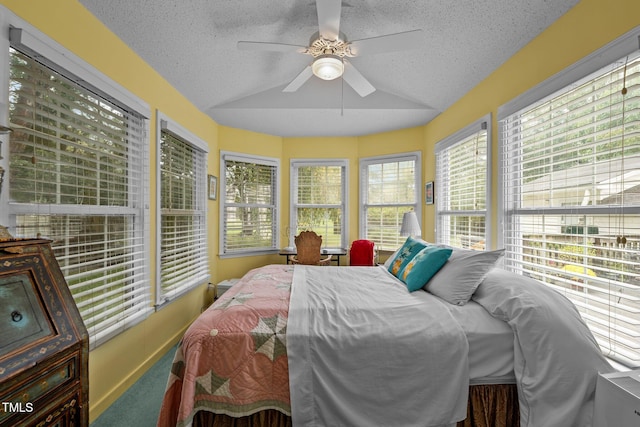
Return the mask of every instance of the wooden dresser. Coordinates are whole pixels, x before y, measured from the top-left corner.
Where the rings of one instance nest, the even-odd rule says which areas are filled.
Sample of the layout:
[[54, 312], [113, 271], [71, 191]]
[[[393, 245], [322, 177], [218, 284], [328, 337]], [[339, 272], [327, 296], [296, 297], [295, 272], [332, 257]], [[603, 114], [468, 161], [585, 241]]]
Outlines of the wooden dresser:
[[9, 239], [0, 241], [0, 426], [88, 426], [88, 334], [48, 241], [41, 239]]

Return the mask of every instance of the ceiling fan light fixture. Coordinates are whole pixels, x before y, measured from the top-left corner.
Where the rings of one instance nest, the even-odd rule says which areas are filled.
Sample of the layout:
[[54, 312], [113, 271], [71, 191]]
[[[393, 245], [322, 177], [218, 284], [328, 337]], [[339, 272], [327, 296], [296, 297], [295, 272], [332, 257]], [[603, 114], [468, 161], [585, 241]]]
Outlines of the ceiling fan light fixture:
[[319, 56], [313, 61], [312, 68], [313, 74], [319, 78], [325, 80], [332, 80], [341, 76], [344, 71], [344, 65], [342, 59], [335, 55], [328, 54]]

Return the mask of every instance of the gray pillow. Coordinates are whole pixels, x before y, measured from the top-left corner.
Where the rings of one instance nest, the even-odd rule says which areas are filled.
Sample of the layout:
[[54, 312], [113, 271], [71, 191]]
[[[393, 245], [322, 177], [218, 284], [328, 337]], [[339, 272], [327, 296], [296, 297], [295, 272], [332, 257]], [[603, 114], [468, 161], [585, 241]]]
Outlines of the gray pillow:
[[478, 251], [459, 249], [455, 249], [450, 258], [431, 280], [427, 282], [423, 289], [437, 296], [454, 305], [463, 305], [467, 303], [479, 285], [491, 269], [495, 266], [497, 262], [504, 254], [504, 249], [492, 251]]
[[388, 269], [391, 264], [391, 263], [396, 256], [400, 249], [399, 247], [398, 249], [393, 252], [394, 253], [390, 255], [384, 263], [384, 267]]

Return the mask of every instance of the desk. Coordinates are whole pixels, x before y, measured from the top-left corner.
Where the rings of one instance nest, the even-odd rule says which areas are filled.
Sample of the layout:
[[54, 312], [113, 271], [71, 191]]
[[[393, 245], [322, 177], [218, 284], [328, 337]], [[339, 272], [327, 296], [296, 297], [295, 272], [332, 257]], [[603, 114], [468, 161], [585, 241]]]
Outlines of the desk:
[[[321, 250], [321, 255], [332, 255], [331, 261], [336, 263], [336, 265], [340, 265], [340, 256], [347, 256], [347, 249], [340, 248], [336, 249], [325, 249]], [[290, 256], [297, 255], [296, 248], [290, 249], [285, 248], [280, 250], [279, 255], [286, 257], [286, 263], [289, 264], [290, 262]]]

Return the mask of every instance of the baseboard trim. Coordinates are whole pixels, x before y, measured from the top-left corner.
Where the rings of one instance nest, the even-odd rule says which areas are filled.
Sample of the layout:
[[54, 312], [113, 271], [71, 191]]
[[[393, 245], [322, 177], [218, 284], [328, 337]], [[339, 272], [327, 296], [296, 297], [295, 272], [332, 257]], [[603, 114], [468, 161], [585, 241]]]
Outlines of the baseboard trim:
[[100, 399], [96, 401], [90, 399], [89, 418], [89, 422], [92, 423], [105, 411], [153, 366], [168, 351], [180, 340], [192, 322], [183, 327], [179, 332], [175, 334], [146, 359], [142, 364], [129, 375], [124, 378], [106, 394]]

